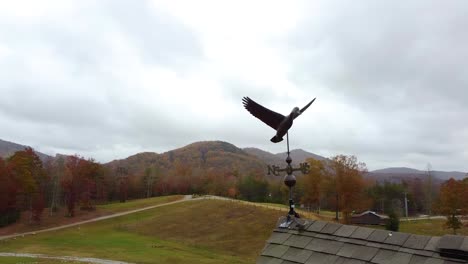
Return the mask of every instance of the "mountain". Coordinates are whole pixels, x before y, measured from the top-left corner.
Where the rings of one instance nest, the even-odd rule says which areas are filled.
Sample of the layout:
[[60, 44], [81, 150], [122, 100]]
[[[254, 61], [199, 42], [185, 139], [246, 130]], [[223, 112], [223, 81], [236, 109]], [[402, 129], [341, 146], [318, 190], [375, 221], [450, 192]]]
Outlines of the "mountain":
[[[326, 160], [326, 158], [319, 155], [314, 154], [301, 149], [295, 149], [290, 151], [290, 155], [292, 159], [298, 161], [298, 163], [304, 162], [307, 159], [312, 158], [318, 160]], [[284, 153], [279, 153], [275, 155], [284, 161], [285, 160], [287, 156], [287, 152], [282, 152]]]
[[232, 171], [237, 170], [240, 174], [256, 171], [266, 172], [266, 165], [262, 160], [255, 156], [249, 154], [245, 151], [229, 143], [221, 141], [205, 141], [203, 142], [195, 142], [184, 147], [172, 150], [161, 154], [150, 152], [139, 153], [122, 160], [115, 160], [105, 164], [112, 169], [119, 167], [124, 167], [128, 169], [129, 173], [143, 173], [145, 169], [156, 165], [160, 170], [168, 170], [172, 169], [176, 166], [189, 166], [195, 170], [201, 169], [208, 170], [212, 169], [226, 171]]
[[418, 170], [410, 168], [404, 167], [390, 167], [392, 168], [387, 168], [371, 171], [373, 173], [386, 173], [403, 174], [424, 174], [425, 172]]
[[[415, 178], [423, 178], [427, 177], [427, 171], [424, 171], [411, 168], [403, 167], [392, 167], [390, 168], [380, 169], [369, 172], [369, 175], [374, 177], [381, 178], [402, 178], [406, 177]], [[431, 175], [436, 178], [443, 180], [447, 180], [451, 178], [458, 179], [462, 179], [468, 176], [468, 174], [464, 172], [454, 171], [449, 172], [445, 171], [430, 171]]]
[[[6, 158], [12, 155], [17, 151], [21, 151], [28, 147], [29, 146], [22, 145], [15, 143], [7, 141], [1, 140], [0, 138], [0, 157], [5, 158]], [[43, 153], [36, 151], [35, 152], [39, 157], [42, 161], [44, 161], [52, 158], [52, 157]]]
[[[249, 154], [257, 157], [267, 164], [284, 165], [287, 156], [287, 152], [284, 152], [275, 154], [256, 148], [244, 148], [243, 150]], [[298, 164], [304, 162], [307, 158], [312, 158], [320, 160], [327, 160], [323, 157], [300, 149], [295, 149], [290, 151], [290, 155], [293, 161], [293, 164]]]

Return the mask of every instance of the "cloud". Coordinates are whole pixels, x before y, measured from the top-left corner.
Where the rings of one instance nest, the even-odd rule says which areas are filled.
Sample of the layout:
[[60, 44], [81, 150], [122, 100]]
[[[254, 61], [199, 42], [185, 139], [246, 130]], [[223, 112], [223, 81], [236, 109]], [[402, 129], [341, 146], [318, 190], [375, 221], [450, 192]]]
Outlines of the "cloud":
[[254, 118], [242, 108], [241, 99], [245, 95], [282, 114], [288, 114], [294, 106], [302, 107], [314, 97], [319, 98], [296, 122], [291, 131], [291, 148], [302, 148], [321, 155], [355, 154], [372, 169], [390, 166], [409, 166], [422, 169], [429, 161], [435, 169], [467, 170], [468, 126], [463, 117], [468, 115], [466, 102], [468, 77], [466, 64], [468, 37], [464, 32], [468, 25], [465, 2], [438, 3], [418, 1], [404, 4], [375, 2], [296, 1], [285, 3], [271, 1], [223, 3], [216, 1], [99, 1], [45, 1], [38, 5], [31, 0], [0, 3], [0, 138], [30, 145], [49, 153], [76, 153], [92, 157], [104, 162], [143, 151], [161, 152], [199, 140], [225, 140], [242, 147], [254, 146], [275, 152], [285, 151], [285, 145], [268, 142], [275, 132]]
[[[333, 1], [322, 5], [285, 41], [285, 47], [293, 46], [297, 49], [284, 49], [284, 57], [294, 58], [291, 78], [297, 86], [320, 87], [340, 101], [355, 110], [353, 115], [331, 114], [346, 126], [346, 120], [353, 120], [356, 124], [340, 131], [338, 126], [331, 129], [343, 152], [355, 153], [374, 164], [384, 165], [384, 156], [392, 156], [399, 162], [406, 162], [408, 156], [418, 156], [410, 161], [412, 166], [432, 162], [445, 169], [449, 159], [458, 159], [458, 168], [463, 168], [461, 154], [468, 146], [466, 134], [456, 132], [465, 131], [468, 127], [461, 119], [468, 114], [466, 103], [468, 96], [465, 61], [468, 53], [464, 47], [468, 42], [468, 37], [462, 33], [468, 22], [468, 18], [463, 15], [464, 3], [441, 5], [436, 3], [414, 2], [408, 4], [372, 2], [346, 3], [338, 8]], [[330, 129], [321, 126], [317, 134], [327, 133]], [[324, 147], [330, 149], [331, 145], [328, 141]]]

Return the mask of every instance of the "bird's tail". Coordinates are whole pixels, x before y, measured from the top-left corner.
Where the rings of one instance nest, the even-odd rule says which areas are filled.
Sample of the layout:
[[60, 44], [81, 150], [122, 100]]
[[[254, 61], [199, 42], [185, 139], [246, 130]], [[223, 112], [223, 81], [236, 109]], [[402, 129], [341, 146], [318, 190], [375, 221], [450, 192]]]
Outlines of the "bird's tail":
[[277, 143], [282, 141], [284, 139], [282, 137], [278, 137], [276, 134], [272, 139], [271, 137], [271, 142]]

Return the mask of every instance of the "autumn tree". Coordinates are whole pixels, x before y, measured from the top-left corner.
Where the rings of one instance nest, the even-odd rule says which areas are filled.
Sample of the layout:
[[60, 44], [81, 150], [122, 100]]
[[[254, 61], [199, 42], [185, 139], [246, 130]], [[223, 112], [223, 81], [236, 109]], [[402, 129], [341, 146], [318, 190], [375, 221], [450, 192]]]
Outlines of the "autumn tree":
[[316, 205], [320, 213], [320, 204], [322, 195], [323, 183], [325, 171], [325, 167], [322, 161], [314, 159], [308, 159], [307, 161], [310, 166], [309, 173], [305, 175], [301, 178], [299, 183], [303, 188], [303, 194], [301, 202], [309, 207], [313, 204]]
[[12, 178], [9, 172], [5, 161], [0, 157], [0, 227], [16, 222], [19, 219], [20, 213], [19, 209], [17, 207], [16, 198], [18, 191], [18, 185], [16, 181]]
[[258, 176], [257, 177], [251, 174], [243, 177], [239, 180], [237, 188], [238, 188], [241, 198], [250, 201], [263, 202], [267, 199], [268, 191], [268, 182], [264, 179]]
[[18, 189], [18, 193], [24, 208], [28, 208], [30, 211], [30, 223], [40, 221], [41, 215], [44, 208], [44, 196], [47, 179], [42, 162], [36, 154], [33, 149], [28, 147], [24, 150], [15, 152], [12, 156], [8, 158], [8, 167], [12, 180], [17, 183]]
[[354, 210], [362, 210], [368, 206], [368, 201], [364, 191], [365, 186], [365, 182], [363, 178], [363, 175], [367, 170], [365, 163], [359, 162], [355, 156], [338, 155], [331, 158], [327, 163], [326, 182], [328, 193], [335, 197], [330, 202], [335, 205], [336, 213], [336, 220], [338, 220], [338, 211], [342, 212], [345, 218], [346, 222], [351, 214]]
[[456, 180], [451, 178], [441, 186], [439, 199], [436, 205], [436, 210], [440, 213], [447, 216], [446, 227], [453, 229], [454, 234], [456, 234], [456, 230], [461, 227], [461, 223], [457, 216], [458, 215], [468, 214], [468, 180]]
[[123, 167], [118, 167], [116, 170], [116, 172], [118, 180], [118, 189], [119, 199], [121, 203], [126, 202], [128, 195], [128, 181], [129, 183], [128, 176], [128, 169]]
[[[396, 202], [402, 200], [407, 189], [406, 185], [401, 183], [394, 183], [386, 181], [382, 183], [376, 183], [372, 186], [367, 189], [368, 196], [375, 202], [373, 208], [377, 209], [378, 208], [382, 213], [389, 212], [401, 213], [402, 207], [400, 202]], [[409, 200], [413, 200], [412, 198]]]

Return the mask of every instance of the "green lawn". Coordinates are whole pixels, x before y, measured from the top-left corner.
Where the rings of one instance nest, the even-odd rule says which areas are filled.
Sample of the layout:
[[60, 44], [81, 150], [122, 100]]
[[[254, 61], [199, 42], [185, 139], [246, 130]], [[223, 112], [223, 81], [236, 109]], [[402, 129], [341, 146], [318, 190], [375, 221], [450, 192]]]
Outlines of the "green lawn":
[[[430, 219], [432, 220], [424, 219], [426, 220], [404, 221], [400, 221], [400, 232], [412, 233], [416, 234], [436, 236], [442, 236], [446, 234], [453, 234], [451, 229], [445, 228], [446, 220], [438, 219]], [[468, 227], [464, 227], [457, 230], [457, 234], [460, 235], [468, 236]]]
[[253, 263], [264, 245], [266, 239], [270, 236], [278, 217], [285, 213], [230, 201], [200, 200], [185, 202], [153, 209], [103, 221], [57, 231], [6, 241], [0, 241], [0, 252], [13, 252], [42, 253], [48, 255], [75, 256], [82, 256], [142, 263]]

